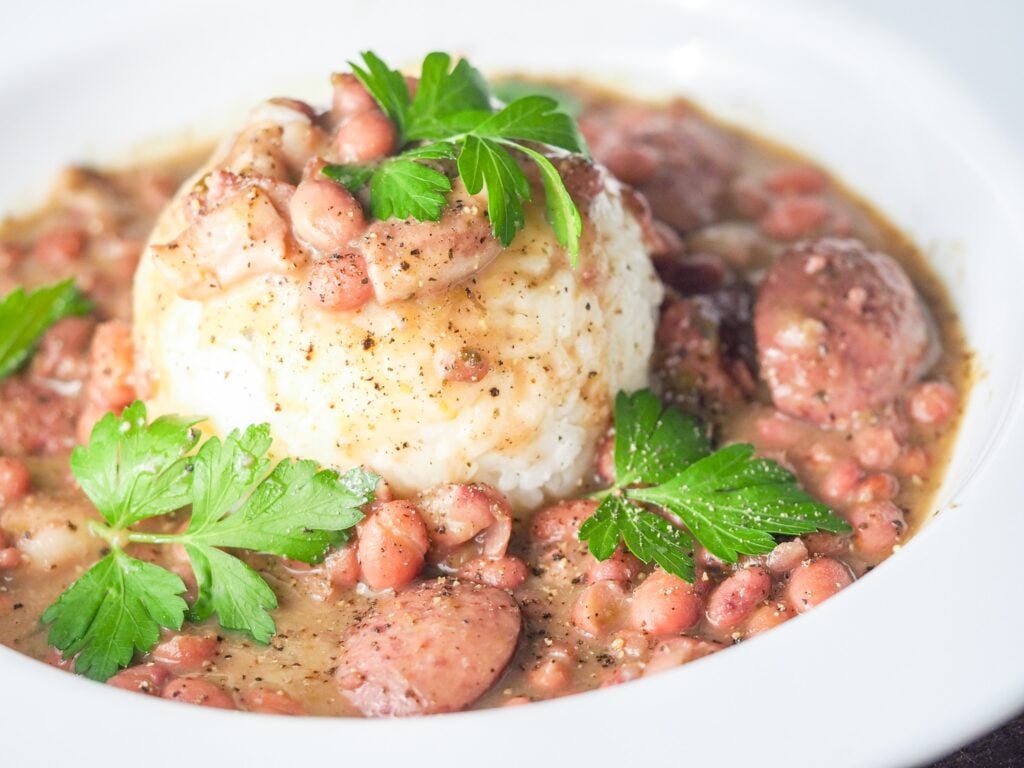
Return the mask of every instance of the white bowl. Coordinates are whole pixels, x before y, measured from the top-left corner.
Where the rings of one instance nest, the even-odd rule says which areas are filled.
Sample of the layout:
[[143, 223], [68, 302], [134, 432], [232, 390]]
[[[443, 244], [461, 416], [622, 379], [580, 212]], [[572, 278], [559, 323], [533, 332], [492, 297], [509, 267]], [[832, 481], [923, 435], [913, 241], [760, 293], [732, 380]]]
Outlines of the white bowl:
[[899, 555], [819, 609], [753, 642], [656, 677], [601, 691], [526, 707], [397, 721], [268, 718], [180, 706], [96, 685], [0, 648], [0, 763], [13, 766], [190, 762], [267, 765], [281, 761], [412, 761], [453, 765], [605, 765], [643, 762], [833, 766], [907, 765], [947, 751], [1024, 706], [1024, 669], [1019, 646], [1024, 627], [1017, 587], [1024, 522], [1016, 496], [1024, 449], [1019, 387], [1024, 329], [1021, 212], [1024, 208], [1022, 158], [971, 100], [910, 46], [837, 9], [794, 2], [555, 2], [551, 0], [309, 3], [178, 1], [165, 8], [125, 2], [11, 4], [0, 21], [0, 146], [4, 147], [0, 210], [23, 207], [63, 163], [78, 159], [111, 159], [147, 137], [174, 135], [193, 125], [208, 126], [266, 95], [293, 91], [326, 98], [325, 73], [367, 47], [398, 61], [414, 61], [430, 48], [464, 52], [483, 68], [590, 74], [654, 93], [683, 93], [721, 115], [812, 155], [879, 206], [926, 248], [953, 293], [981, 371], [934, 519]]

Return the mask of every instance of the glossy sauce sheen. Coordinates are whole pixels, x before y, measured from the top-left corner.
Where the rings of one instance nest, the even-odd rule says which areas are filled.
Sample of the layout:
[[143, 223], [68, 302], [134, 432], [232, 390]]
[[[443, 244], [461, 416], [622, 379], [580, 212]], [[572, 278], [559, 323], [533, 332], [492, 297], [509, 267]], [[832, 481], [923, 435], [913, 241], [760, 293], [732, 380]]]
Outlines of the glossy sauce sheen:
[[[918, 250], [885, 219], [798, 155], [710, 121], [686, 103], [652, 108], [578, 86], [585, 107], [582, 122], [598, 160], [649, 197], [655, 217], [675, 225], [676, 233], [655, 233], [657, 266], [669, 287], [656, 348], [656, 380], [667, 399], [715, 424], [717, 442], [748, 441], [798, 474], [805, 487], [854, 523], [857, 537], [807, 536], [732, 568], [698, 552], [699, 577], [694, 586], [643, 566], [624, 553], [598, 565], [574, 533], [593, 506], [572, 500], [517, 514], [508, 552], [525, 560], [527, 574], [511, 594], [489, 599], [467, 578], [432, 581], [435, 571], [396, 598], [333, 582], [327, 570], [251, 556], [278, 596], [277, 634], [266, 648], [211, 624], [185, 627], [187, 638], [163, 645], [122, 680], [126, 687], [201, 703], [288, 714], [389, 715], [518, 704], [614, 684], [687, 662], [747, 639], [806, 610], [879, 563], [929, 518], [969, 384], [969, 355], [949, 299]], [[932, 387], [910, 386], [865, 422], [835, 423], [828, 430], [776, 413], [767, 386], [756, 378], [753, 301], [765, 272], [794, 242], [806, 236], [856, 237], [869, 249], [887, 253], [901, 265], [928, 306], [942, 351], [922, 378]], [[94, 511], [70, 481], [67, 459], [80, 413], [98, 388], [109, 394], [111, 371], [91, 320], [67, 321], [52, 333], [28, 370], [0, 384], [0, 455], [22, 459], [31, 471], [32, 493], [0, 505], [0, 568], [4, 551], [31, 552], [33, 540], [49, 555], [46, 567], [0, 569], [0, 642], [36, 658], [57, 661], [38, 619], [42, 612], [100, 553], [100, 543], [81, 534]], [[8, 222], [0, 232], [0, 292], [74, 275], [97, 302], [97, 319], [127, 321], [133, 268], [156, 213], [200, 161], [193, 155], [125, 171], [71, 170], [59, 181], [51, 206], [29, 219]], [[436, 616], [425, 610], [433, 631], [444, 637], [447, 620], [476, 627], [459, 652], [506, 669], [484, 694], [469, 685], [439, 691], [410, 672], [397, 694], [365, 674], [359, 654], [386, 635], [411, 654], [413, 635], [392, 637], [411, 616], [437, 600], [456, 600]], [[183, 564], [167, 549], [135, 553], [179, 570]], [[608, 472], [607, 456], [595, 469], [595, 487]], [[446, 664], [446, 648], [419, 646]], [[892, 515], [905, 515], [906, 532]]]

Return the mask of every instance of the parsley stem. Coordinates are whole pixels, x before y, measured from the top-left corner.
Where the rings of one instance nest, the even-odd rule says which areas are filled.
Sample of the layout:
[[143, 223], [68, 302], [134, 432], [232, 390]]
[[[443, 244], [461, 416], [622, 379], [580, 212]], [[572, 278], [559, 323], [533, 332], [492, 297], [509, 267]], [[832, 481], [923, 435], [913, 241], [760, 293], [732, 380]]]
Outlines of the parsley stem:
[[185, 537], [180, 534], [173, 534], [153, 533], [129, 531], [126, 536], [127, 541], [133, 543], [156, 544], [168, 544], [179, 543], [183, 541]]
[[113, 548], [122, 549], [129, 540], [125, 531], [114, 529], [103, 524], [98, 521], [93, 520], [88, 523], [89, 531], [106, 542]]

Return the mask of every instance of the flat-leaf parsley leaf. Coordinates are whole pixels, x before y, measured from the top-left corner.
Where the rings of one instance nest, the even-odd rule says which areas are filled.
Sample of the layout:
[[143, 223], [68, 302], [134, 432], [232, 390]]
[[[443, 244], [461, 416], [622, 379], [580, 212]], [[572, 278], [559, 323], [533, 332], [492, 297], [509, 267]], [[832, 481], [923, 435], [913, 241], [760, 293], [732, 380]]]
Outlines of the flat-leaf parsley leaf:
[[[273, 469], [267, 454], [272, 443], [266, 423], [231, 432], [223, 441], [213, 436], [192, 453], [200, 438], [195, 419], [167, 415], [148, 422], [145, 404], [135, 401], [119, 416], [107, 414], [94, 427], [88, 445], [77, 448], [72, 456], [72, 470], [84, 492], [96, 506], [107, 525], [94, 522], [89, 528], [108, 542], [111, 552], [71, 585], [45, 612], [42, 621], [51, 625], [48, 641], [68, 658], [77, 655], [75, 671], [102, 680], [130, 663], [136, 651], [146, 653], [158, 642], [161, 628], [180, 629], [185, 617], [200, 622], [216, 614], [222, 627], [246, 632], [259, 642], [268, 642], [276, 627], [269, 612], [278, 606], [274, 591], [252, 567], [224, 549], [251, 551], [315, 563], [323, 559], [330, 547], [347, 540], [348, 532], [363, 516], [359, 508], [372, 500], [378, 477], [357, 467], [341, 475], [307, 460], [282, 459]], [[197, 597], [190, 607], [181, 596], [186, 590], [181, 578], [160, 566], [131, 557], [125, 549], [133, 543], [184, 545], [197, 581]], [[132, 531], [134, 523], [178, 511], [191, 505], [189, 524], [183, 532]]]
[[4, 378], [18, 370], [31, 354], [43, 333], [53, 324], [64, 317], [84, 314], [92, 307], [75, 286], [73, 280], [69, 279], [28, 292], [21, 288], [16, 288], [0, 301], [0, 379]]
[[371, 214], [378, 219], [409, 218], [427, 222], [440, 220], [452, 182], [437, 161], [456, 159], [456, 168], [471, 195], [486, 190], [493, 235], [506, 247], [525, 225], [523, 204], [531, 198], [531, 187], [520, 164], [523, 159], [537, 164], [545, 192], [547, 216], [559, 244], [566, 249], [574, 266], [578, 257], [582, 225], [580, 214], [553, 162], [541, 151], [542, 147], [585, 154], [585, 145], [574, 120], [555, 99], [539, 94], [525, 95], [499, 107], [482, 75], [463, 58], [453, 66], [450, 55], [435, 51], [424, 59], [414, 98], [403, 75], [369, 51], [362, 54], [362, 63], [352, 63], [353, 72], [392, 122], [398, 134], [399, 153], [373, 166], [327, 165], [321, 172], [355, 193], [368, 183]]
[[[753, 445], [732, 444], [714, 452], [696, 420], [674, 409], [664, 407], [654, 394], [644, 389], [631, 395], [621, 393], [616, 397], [614, 460], [617, 478], [613, 487], [597, 494], [603, 498], [595, 513], [582, 524], [579, 534], [599, 561], [611, 556], [621, 539], [632, 553], [644, 562], [655, 562], [665, 570], [691, 582], [694, 578], [692, 551], [696, 543], [730, 564], [741, 556], [767, 553], [776, 545], [775, 536], [825, 531], [837, 533], [849, 532], [850, 526], [800, 489], [794, 476], [771, 460], [753, 457]], [[650, 508], [660, 508], [681, 522], [681, 527]]]

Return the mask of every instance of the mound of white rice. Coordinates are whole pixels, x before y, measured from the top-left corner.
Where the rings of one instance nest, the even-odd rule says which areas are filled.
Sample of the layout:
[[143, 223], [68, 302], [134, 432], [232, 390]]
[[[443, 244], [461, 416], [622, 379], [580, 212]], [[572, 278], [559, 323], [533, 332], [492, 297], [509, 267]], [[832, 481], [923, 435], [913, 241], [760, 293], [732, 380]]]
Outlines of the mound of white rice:
[[[275, 455], [311, 458], [340, 469], [363, 464], [380, 473], [402, 495], [445, 482], [483, 481], [498, 487], [520, 508], [539, 504], [544, 496], [569, 493], [589, 470], [599, 439], [610, 423], [614, 393], [646, 386], [661, 288], [644, 248], [638, 223], [624, 205], [616, 185], [609, 180], [585, 216], [585, 234], [578, 267], [572, 270], [537, 205], [528, 211], [528, 228], [495, 260], [473, 278], [440, 294], [382, 306], [373, 301], [355, 313], [328, 313], [313, 306], [304, 294], [302, 273], [259, 275], [201, 299], [182, 298], [146, 249], [135, 280], [136, 353], [148, 384], [151, 413], [197, 414], [209, 418], [203, 431], [221, 434], [252, 423], [267, 422], [272, 426]], [[489, 362], [490, 370], [480, 382], [445, 382], [437, 360], [474, 348]], [[158, 223], [150, 244], [168, 243], [181, 232], [183, 192]]]

